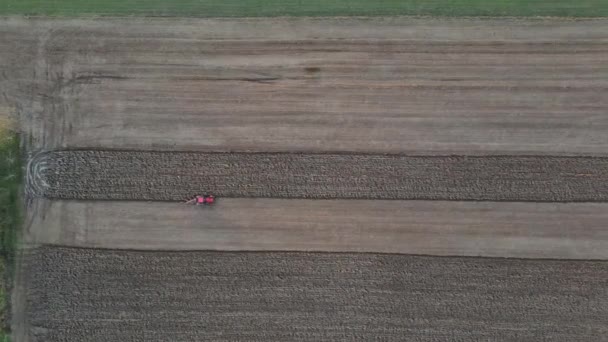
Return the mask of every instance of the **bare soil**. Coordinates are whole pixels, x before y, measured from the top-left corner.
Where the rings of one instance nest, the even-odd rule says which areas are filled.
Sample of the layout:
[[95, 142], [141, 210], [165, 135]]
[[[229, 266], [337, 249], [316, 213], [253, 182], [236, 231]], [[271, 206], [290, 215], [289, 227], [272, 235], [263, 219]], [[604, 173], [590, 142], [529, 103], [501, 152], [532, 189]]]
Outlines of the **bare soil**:
[[387, 199], [526, 201], [568, 202], [579, 201], [595, 202], [608, 201], [608, 158], [529, 156], [487, 156], [483, 157], [459, 156], [430, 157], [395, 155], [348, 154], [240, 153], [196, 153], [178, 152], [58, 151], [39, 155], [30, 165], [31, 175], [37, 184], [34, 188], [44, 197], [66, 199], [121, 200], [184, 200], [198, 193], [209, 193], [224, 197], [337, 199]]
[[87, 247], [158, 250], [270, 250], [355, 252], [376, 252], [463, 256], [480, 256], [573, 259], [608, 259], [608, 203], [518, 203], [434, 201], [329, 200], [233, 199], [220, 198], [215, 207], [195, 207], [178, 203], [146, 202], [35, 200], [31, 208], [39, 213], [26, 227], [26, 242], [31, 245], [48, 244]]
[[[19, 114], [25, 144], [31, 153], [64, 148], [214, 151], [263, 151], [402, 153], [410, 155], [538, 155], [607, 156], [608, 20], [351, 18], [302, 19], [29, 19], [1, 18], [0, 27], [0, 111]], [[25, 257], [26, 271], [19, 269], [14, 311], [14, 341], [46, 341], [339, 340], [432, 340], [601, 341], [606, 334], [606, 263], [539, 260], [434, 258], [392, 255], [356, 254], [126, 252], [41, 248]], [[606, 259], [605, 203], [507, 203], [391, 201], [225, 200], [209, 211], [165, 203], [35, 201], [29, 202], [25, 244], [50, 243], [129, 248], [202, 248], [212, 245], [228, 249], [290, 249], [374, 251], [418, 251], [422, 253]], [[601, 191], [587, 174], [560, 175], [563, 184], [531, 184], [555, 200]], [[151, 184], [137, 183], [137, 197], [151, 188]], [[73, 188], [70, 197], [91, 196]]]
[[40, 248], [27, 257], [31, 277], [27, 283], [31, 341], [55, 342], [148, 341], [401, 341], [487, 340], [496, 341], [602, 341], [607, 334], [608, 294], [606, 290], [607, 262], [503, 259], [448, 258], [368, 254], [189, 252], [148, 252], [55, 248]]
[[9, 108], [17, 108], [33, 149], [74, 148], [125, 148], [151, 150], [244, 151], [346, 151], [427, 154], [582, 154], [606, 155], [608, 148], [608, 96], [608, 67], [604, 61], [608, 50], [608, 20], [428, 19], [399, 18], [349, 19], [216, 19], [196, 20], [128, 18], [124, 19], [50, 20], [0, 19], [0, 87]]

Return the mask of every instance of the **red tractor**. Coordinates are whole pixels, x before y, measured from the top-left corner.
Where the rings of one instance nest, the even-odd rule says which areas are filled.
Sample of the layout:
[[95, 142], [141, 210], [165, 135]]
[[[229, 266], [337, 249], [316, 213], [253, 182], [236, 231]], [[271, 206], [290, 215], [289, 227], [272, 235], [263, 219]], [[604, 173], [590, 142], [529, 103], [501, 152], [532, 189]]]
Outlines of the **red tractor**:
[[196, 195], [191, 199], [186, 201], [186, 204], [201, 205], [210, 205], [214, 204], [216, 198], [212, 195]]

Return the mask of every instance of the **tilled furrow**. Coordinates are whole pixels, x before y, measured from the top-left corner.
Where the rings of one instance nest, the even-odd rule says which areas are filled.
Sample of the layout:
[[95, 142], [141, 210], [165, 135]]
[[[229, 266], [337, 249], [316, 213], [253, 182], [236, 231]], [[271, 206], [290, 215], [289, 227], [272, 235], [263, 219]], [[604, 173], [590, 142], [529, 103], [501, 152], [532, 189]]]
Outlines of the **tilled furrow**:
[[[419, 156], [352, 154], [237, 153], [155, 152], [133, 151], [56, 151], [39, 155], [30, 164], [30, 177], [35, 177], [36, 193], [46, 198], [111, 200], [182, 200], [198, 193], [210, 193], [223, 197], [260, 197], [338, 199], [409, 199], [434, 200], [543, 201], [567, 202], [572, 201], [608, 201], [608, 158], [590, 157], [502, 156]], [[45, 167], [36, 167], [39, 162]]]
[[27, 294], [27, 318], [31, 327], [30, 338], [31, 342], [172, 341], [517, 341], [600, 341], [605, 337], [608, 313], [608, 263], [601, 261], [575, 261], [428, 257], [403, 255], [264, 252], [146, 252], [44, 247], [35, 250], [24, 257], [29, 277], [25, 283]]

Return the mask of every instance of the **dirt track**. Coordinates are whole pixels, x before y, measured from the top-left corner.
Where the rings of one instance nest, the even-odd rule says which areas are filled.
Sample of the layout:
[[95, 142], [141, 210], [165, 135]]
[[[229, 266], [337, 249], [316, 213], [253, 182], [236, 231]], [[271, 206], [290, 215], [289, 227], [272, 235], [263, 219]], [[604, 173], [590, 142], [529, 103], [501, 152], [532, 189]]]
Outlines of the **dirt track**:
[[608, 50], [608, 20], [502, 20], [382, 18], [368, 19], [331, 19], [177, 20], [128, 18], [99, 20], [0, 20], [0, 87], [10, 107], [17, 107], [34, 148], [78, 147], [218, 151], [355, 151], [421, 154], [605, 154], [608, 149], [608, 96], [608, 67], [604, 61]]
[[463, 256], [481, 256], [572, 259], [608, 259], [608, 203], [514, 203], [437, 201], [323, 200], [238, 199], [220, 199], [215, 208], [195, 208], [177, 203], [148, 202], [80, 201], [36, 200], [29, 209], [38, 213], [33, 221], [26, 225], [25, 243], [89, 247], [159, 250], [263, 250], [379, 252]]
[[389, 155], [258, 153], [120, 152], [116, 151], [59, 151], [39, 155], [28, 168], [41, 172], [30, 176], [36, 178], [33, 182], [44, 184], [36, 187], [47, 198], [114, 200], [183, 200], [197, 193], [210, 193], [223, 197], [342, 199], [411, 199], [434, 200], [550, 201], [555, 202], [587, 201], [592, 202], [608, 201], [608, 158], [494, 156], [490, 157], [433, 157]]
[[27, 283], [31, 342], [200, 341], [404, 341], [462, 341], [489, 340], [512, 341], [601, 341], [607, 334], [608, 318], [608, 263], [602, 262], [418, 257], [413, 256], [346, 254], [170, 252], [164, 253], [45, 248], [36, 251], [27, 259], [32, 277]]

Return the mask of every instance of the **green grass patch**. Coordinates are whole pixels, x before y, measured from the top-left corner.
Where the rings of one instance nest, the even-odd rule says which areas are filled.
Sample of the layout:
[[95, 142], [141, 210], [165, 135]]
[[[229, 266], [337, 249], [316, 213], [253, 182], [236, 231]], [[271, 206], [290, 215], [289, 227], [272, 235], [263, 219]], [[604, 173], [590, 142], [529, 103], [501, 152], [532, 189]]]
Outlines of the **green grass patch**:
[[13, 278], [18, 238], [18, 233], [21, 222], [21, 213], [20, 194], [22, 175], [19, 136], [11, 131], [0, 129], [0, 260], [0, 272], [1, 276], [0, 297], [0, 317], [2, 325], [0, 327], [0, 342], [5, 342], [10, 340], [10, 323], [8, 319], [10, 307], [10, 293]]
[[31, 15], [74, 16], [93, 15], [116, 16], [134, 15], [149, 16], [223, 17], [295, 16], [377, 16], [400, 15], [449, 16], [552, 16], [575, 17], [599, 17], [608, 16], [608, 0], [428, 0], [96, 0], [2, 0], [0, 4], [0, 15]]

